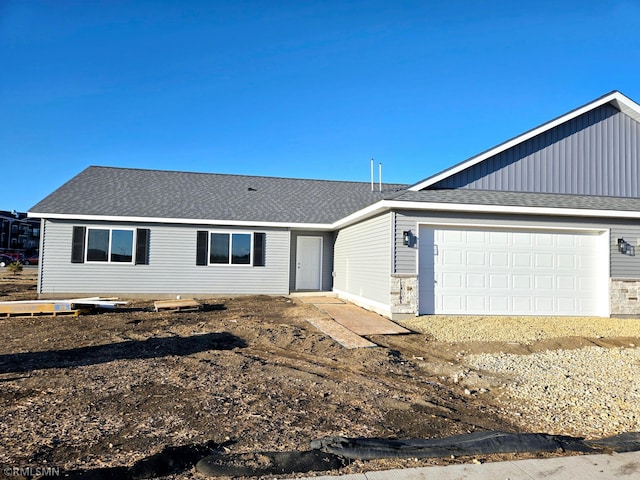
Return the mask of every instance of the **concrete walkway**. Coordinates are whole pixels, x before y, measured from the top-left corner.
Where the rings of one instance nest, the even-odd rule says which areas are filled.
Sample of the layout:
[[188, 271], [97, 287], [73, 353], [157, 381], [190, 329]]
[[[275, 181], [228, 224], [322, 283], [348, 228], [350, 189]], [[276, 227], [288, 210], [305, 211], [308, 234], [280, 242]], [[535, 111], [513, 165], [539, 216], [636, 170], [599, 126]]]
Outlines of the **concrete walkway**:
[[572, 456], [542, 459], [536, 459], [478, 464], [468, 464], [401, 469], [334, 476], [314, 476], [302, 480], [493, 480], [531, 480], [535, 479], [554, 480], [587, 480], [640, 479], [640, 452]]
[[332, 318], [317, 318], [308, 320], [311, 324], [346, 348], [350, 349], [359, 348], [376, 347], [377, 345], [363, 337], [370, 335], [382, 335], [405, 334], [412, 332], [386, 318], [357, 306], [343, 301], [335, 297], [319, 296], [297, 296], [302, 302], [312, 304], [320, 311]]

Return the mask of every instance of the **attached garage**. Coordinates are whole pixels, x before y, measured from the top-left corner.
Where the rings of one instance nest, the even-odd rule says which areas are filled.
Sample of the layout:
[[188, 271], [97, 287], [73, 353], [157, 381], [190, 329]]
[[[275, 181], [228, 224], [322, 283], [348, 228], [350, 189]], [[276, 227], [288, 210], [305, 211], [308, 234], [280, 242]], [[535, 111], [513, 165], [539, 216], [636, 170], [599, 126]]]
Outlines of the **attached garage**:
[[425, 225], [419, 227], [419, 314], [529, 315], [568, 315], [609, 316], [608, 281], [609, 250], [607, 231], [566, 231], [533, 229], [477, 228], [454, 228]]

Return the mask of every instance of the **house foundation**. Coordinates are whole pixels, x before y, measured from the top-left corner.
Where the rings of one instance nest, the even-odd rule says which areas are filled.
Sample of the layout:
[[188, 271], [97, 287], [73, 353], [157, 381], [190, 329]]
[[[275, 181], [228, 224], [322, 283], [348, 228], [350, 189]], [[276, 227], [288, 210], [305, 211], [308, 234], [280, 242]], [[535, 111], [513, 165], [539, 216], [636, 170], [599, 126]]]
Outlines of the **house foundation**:
[[393, 319], [397, 319], [405, 317], [415, 316], [418, 310], [418, 279], [416, 274], [392, 274], [390, 278], [390, 301], [391, 315]]
[[618, 279], [612, 278], [610, 281], [610, 312], [611, 316], [640, 316], [640, 279]]

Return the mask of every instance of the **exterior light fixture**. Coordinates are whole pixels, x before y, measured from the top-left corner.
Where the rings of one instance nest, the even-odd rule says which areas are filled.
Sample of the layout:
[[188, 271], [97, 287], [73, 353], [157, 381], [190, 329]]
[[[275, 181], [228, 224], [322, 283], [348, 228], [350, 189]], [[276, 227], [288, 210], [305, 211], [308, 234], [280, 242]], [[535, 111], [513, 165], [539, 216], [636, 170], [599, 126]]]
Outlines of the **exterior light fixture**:
[[410, 246], [412, 242], [412, 234], [410, 230], [408, 231], [403, 231], [403, 245], [408, 246]]
[[618, 238], [617, 243], [618, 241], [618, 251], [624, 255], [635, 256], [635, 247], [628, 242], [626, 241], [622, 238]]

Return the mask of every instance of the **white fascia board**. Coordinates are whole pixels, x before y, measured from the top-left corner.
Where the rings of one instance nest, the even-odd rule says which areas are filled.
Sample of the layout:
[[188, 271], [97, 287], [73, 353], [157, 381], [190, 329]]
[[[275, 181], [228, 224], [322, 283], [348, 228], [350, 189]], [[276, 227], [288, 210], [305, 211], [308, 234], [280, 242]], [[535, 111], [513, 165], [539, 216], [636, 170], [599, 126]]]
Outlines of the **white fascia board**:
[[332, 224], [310, 223], [292, 223], [280, 222], [246, 221], [219, 220], [151, 217], [119, 216], [77, 215], [76, 215], [32, 212], [28, 212], [28, 217], [34, 217], [48, 219], [54, 219], [80, 221], [98, 221], [132, 223], [152, 223], [175, 224], [206, 225], [235, 226], [243, 227], [272, 228], [282, 228], [316, 230], [332, 230]]
[[356, 212], [333, 223], [331, 228], [336, 229], [343, 228], [351, 224], [356, 223], [367, 218], [392, 208], [388, 206], [389, 201], [382, 200]]
[[466, 212], [471, 213], [491, 213], [512, 214], [535, 215], [562, 216], [596, 217], [607, 218], [627, 218], [636, 219], [640, 218], [640, 211], [603, 210], [595, 209], [580, 209], [549, 207], [536, 207], [497, 205], [468, 204], [446, 203], [418, 202], [390, 201], [383, 201], [385, 207], [389, 209], [438, 211]]
[[640, 122], [640, 105], [639, 105], [619, 92], [615, 91], [584, 106], [570, 112], [538, 127], [528, 131], [491, 149], [460, 163], [415, 185], [407, 189], [411, 191], [419, 191], [444, 179], [483, 161], [504, 151], [518, 144], [528, 140], [542, 133], [607, 103], [612, 103], [624, 113]]

